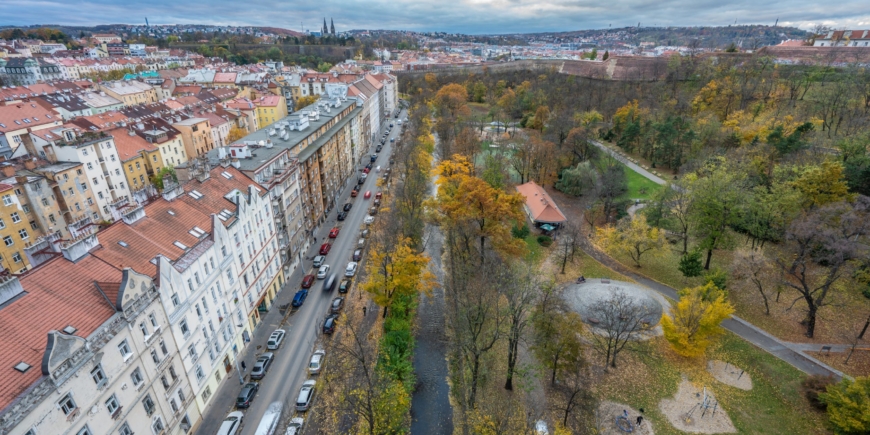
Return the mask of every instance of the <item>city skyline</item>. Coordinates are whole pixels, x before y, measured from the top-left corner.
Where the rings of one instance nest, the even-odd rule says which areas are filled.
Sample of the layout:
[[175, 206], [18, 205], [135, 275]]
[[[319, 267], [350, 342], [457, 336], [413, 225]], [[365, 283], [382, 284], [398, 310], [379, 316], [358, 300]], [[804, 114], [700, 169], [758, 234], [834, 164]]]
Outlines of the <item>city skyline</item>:
[[34, 25], [45, 24], [90, 26], [104, 24], [144, 24], [147, 16], [151, 25], [172, 24], [198, 24], [279, 27], [297, 31], [304, 30], [318, 31], [322, 26], [323, 17], [334, 17], [337, 31], [369, 29], [424, 31], [439, 31], [470, 34], [493, 34], [551, 32], [633, 26], [718, 26], [756, 24], [790, 26], [811, 30], [819, 24], [834, 28], [860, 28], [870, 26], [870, 12], [856, 16], [863, 3], [859, 0], [851, 0], [825, 5], [803, 0], [795, 2], [769, 1], [760, 3], [743, 0], [725, 5], [718, 2], [673, 0], [652, 3], [644, 0], [620, 0], [608, 7], [587, 0], [534, 2], [527, 0], [463, 0], [459, 3], [398, 1], [340, 2], [329, 0], [315, 4], [246, 4], [246, 10], [238, 10], [237, 4], [223, 0], [211, 1], [195, 0], [180, 4], [163, 0], [156, 0], [136, 7], [134, 13], [127, 4], [112, 0], [72, 2], [21, 0], [6, 0], [0, 7], [0, 25]]

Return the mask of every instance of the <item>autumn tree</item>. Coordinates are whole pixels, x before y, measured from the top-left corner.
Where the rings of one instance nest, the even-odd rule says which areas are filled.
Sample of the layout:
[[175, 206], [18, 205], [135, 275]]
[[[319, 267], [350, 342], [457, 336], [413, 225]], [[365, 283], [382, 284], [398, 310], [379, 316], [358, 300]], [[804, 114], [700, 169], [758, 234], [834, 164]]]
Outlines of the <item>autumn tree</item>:
[[552, 283], [542, 283], [534, 273], [535, 268], [530, 264], [517, 264], [509, 267], [508, 272], [500, 287], [500, 291], [505, 301], [504, 315], [507, 326], [508, 353], [507, 358], [507, 374], [504, 389], [513, 391], [513, 379], [519, 353], [519, 345], [530, 319], [529, 312], [532, 308], [539, 292], [544, 285], [552, 286]]
[[582, 358], [576, 358], [566, 367], [564, 380], [553, 388], [554, 395], [553, 399], [554, 405], [559, 414], [561, 426], [570, 428], [572, 434], [590, 434], [599, 433], [594, 429], [595, 413], [597, 406], [597, 401], [591, 390], [592, 378], [589, 368], [589, 364]]
[[575, 255], [583, 240], [582, 229], [578, 224], [572, 221], [567, 221], [558, 231], [557, 241], [559, 249], [558, 253], [561, 264], [561, 273], [564, 274], [566, 265], [570, 260], [573, 263]]
[[662, 329], [665, 337], [678, 354], [688, 357], [696, 357], [704, 354], [714, 338], [722, 333], [721, 322], [727, 318], [734, 312], [734, 308], [726, 299], [724, 292], [715, 286], [711, 281], [703, 286], [684, 289], [679, 292], [680, 299], [671, 309], [669, 314], [664, 314], [661, 320]]
[[227, 143], [229, 144], [237, 141], [247, 135], [246, 131], [234, 125], [230, 130], [227, 137]]
[[865, 376], [852, 379], [845, 377], [839, 382], [828, 386], [826, 391], [818, 396], [827, 406], [827, 412], [829, 420], [839, 434], [865, 434], [870, 432], [870, 377]]
[[772, 285], [775, 281], [776, 267], [773, 261], [760, 250], [746, 249], [735, 250], [731, 266], [731, 271], [732, 277], [736, 279], [739, 287], [748, 288], [758, 292], [763, 301], [765, 309], [765, 314], [770, 315], [769, 299]]
[[549, 308], [539, 302], [533, 317], [533, 323], [535, 334], [535, 340], [532, 346], [532, 350], [540, 362], [549, 372], [550, 381], [551, 385], [555, 385], [559, 375], [570, 369], [573, 364], [582, 357], [583, 345], [579, 334], [583, 329], [583, 324], [579, 315], [563, 306]]
[[606, 250], [627, 255], [632, 259], [637, 267], [641, 267], [640, 259], [643, 255], [649, 253], [647, 256], [656, 256], [662, 254], [666, 241], [663, 233], [660, 229], [649, 226], [644, 215], [637, 214], [633, 217], [625, 218], [619, 221], [616, 226], [608, 226], [597, 230], [597, 238], [603, 245]]
[[597, 323], [593, 323], [592, 345], [593, 349], [604, 357], [605, 369], [617, 367], [617, 357], [625, 349], [628, 344], [650, 329], [652, 317], [654, 313], [652, 309], [621, 290], [617, 290], [605, 298], [600, 299], [589, 306], [589, 312], [594, 313]]
[[543, 132], [543, 131], [549, 120], [550, 116], [550, 109], [546, 106], [539, 106], [536, 111], [533, 119], [531, 123], [530, 128]]
[[376, 246], [370, 249], [369, 259], [366, 266], [367, 278], [362, 285], [362, 289], [371, 294], [374, 301], [383, 308], [383, 318], [387, 317], [388, 310], [397, 296], [412, 294], [422, 291], [427, 293], [434, 284], [435, 276], [428, 270], [429, 258], [424, 254], [412, 251], [410, 238], [404, 237], [399, 237], [394, 246]]
[[782, 285], [799, 293], [795, 301], [804, 300], [806, 307], [806, 336], [813, 338], [819, 309], [829, 304], [829, 294], [839, 287], [835, 284], [850, 276], [856, 260], [866, 258], [868, 254], [868, 246], [860, 239], [867, 235], [870, 228], [870, 199], [861, 196], [855, 203], [839, 202], [820, 207], [795, 220], [786, 231], [784, 250], [776, 261], [778, 268], [782, 274]]
[[844, 176], [844, 168], [839, 162], [825, 161], [820, 165], [809, 165], [802, 169], [799, 177], [789, 184], [802, 195], [801, 204], [804, 209], [808, 209], [839, 201], [848, 200], [854, 197], [849, 192]]
[[533, 180], [536, 180], [539, 184], [544, 185], [549, 184], [552, 180], [558, 165], [555, 145], [551, 142], [543, 139], [537, 134], [531, 134], [529, 139], [518, 144], [511, 157], [510, 160], [514, 169], [520, 176], [520, 184]]
[[699, 242], [699, 247], [706, 251], [705, 270], [709, 270], [712, 256], [714, 250], [729, 244], [732, 240], [731, 225], [738, 220], [740, 207], [745, 197], [743, 192], [745, 181], [744, 174], [726, 166], [723, 159], [717, 159], [710, 162], [696, 174], [689, 174], [686, 178], [686, 187], [691, 197], [691, 210], [690, 219], [692, 229]]
[[303, 96], [298, 98], [294, 106], [294, 110], [298, 111], [308, 106], [317, 102], [319, 98], [317, 95], [311, 95], [307, 96]]

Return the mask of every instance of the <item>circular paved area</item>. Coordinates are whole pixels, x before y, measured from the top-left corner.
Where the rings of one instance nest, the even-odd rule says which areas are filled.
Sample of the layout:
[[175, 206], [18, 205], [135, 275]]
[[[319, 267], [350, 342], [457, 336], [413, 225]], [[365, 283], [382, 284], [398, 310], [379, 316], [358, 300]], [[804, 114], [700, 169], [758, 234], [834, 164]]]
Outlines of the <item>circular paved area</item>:
[[565, 298], [570, 307], [580, 315], [583, 321], [594, 327], [598, 320], [592, 307], [601, 300], [608, 300], [614, 293], [621, 292], [628, 296], [637, 304], [644, 306], [648, 313], [646, 317], [649, 325], [658, 325], [665, 307], [671, 306], [664, 297], [653, 290], [633, 283], [602, 279], [587, 279], [585, 283], [579, 284], [569, 284], [565, 292]]

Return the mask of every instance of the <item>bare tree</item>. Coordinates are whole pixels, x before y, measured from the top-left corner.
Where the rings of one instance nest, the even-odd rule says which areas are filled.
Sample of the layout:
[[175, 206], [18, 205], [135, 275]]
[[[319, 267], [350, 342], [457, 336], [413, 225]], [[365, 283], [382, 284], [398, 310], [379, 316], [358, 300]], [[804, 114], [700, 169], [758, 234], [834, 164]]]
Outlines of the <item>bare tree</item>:
[[597, 407], [596, 399], [590, 391], [591, 379], [588, 364], [579, 356], [571, 362], [563, 381], [553, 388], [554, 395], [553, 406], [559, 413], [564, 427], [571, 429], [571, 433], [579, 434], [591, 432], [595, 426], [595, 418], [594, 411]]
[[565, 273], [566, 264], [569, 260], [573, 263], [576, 252], [582, 241], [581, 227], [574, 222], [568, 221], [563, 226], [558, 232], [557, 241], [559, 245], [559, 259], [562, 263], [561, 268], [561, 274]]
[[763, 251], [748, 249], [742, 249], [735, 252], [733, 261], [731, 267], [732, 276], [745, 285], [755, 289], [761, 296], [763, 300], [765, 308], [765, 314], [770, 315], [768, 288], [773, 278], [775, 271], [775, 266], [771, 260], [765, 255]]
[[588, 319], [593, 325], [592, 343], [594, 349], [605, 357], [605, 367], [617, 368], [617, 355], [625, 349], [628, 343], [635, 340], [641, 334], [649, 330], [652, 317], [654, 313], [652, 309], [638, 302], [621, 290], [616, 290], [608, 298], [598, 300], [589, 307], [589, 311], [596, 316], [594, 320]]
[[866, 235], [870, 229], [870, 198], [860, 197], [854, 205], [845, 202], [830, 204], [816, 209], [794, 221], [786, 232], [786, 249], [776, 262], [783, 274], [782, 284], [797, 291], [799, 295], [791, 305], [802, 299], [806, 302], [807, 315], [805, 320], [807, 337], [813, 337], [819, 308], [828, 304], [828, 296], [842, 278], [849, 275], [854, 260], [865, 258], [868, 254], [867, 246], [860, 238]]
[[[507, 367], [507, 376], [504, 388], [508, 390], [513, 390], [513, 378], [518, 357], [519, 345], [529, 321], [528, 311], [533, 306], [542, 283], [535, 274], [535, 268], [530, 264], [519, 264], [511, 268], [509, 274], [504, 274], [505, 279], [500, 285], [502, 295], [506, 301], [505, 316], [507, 323], [508, 356]], [[552, 286], [552, 282], [546, 285]]]

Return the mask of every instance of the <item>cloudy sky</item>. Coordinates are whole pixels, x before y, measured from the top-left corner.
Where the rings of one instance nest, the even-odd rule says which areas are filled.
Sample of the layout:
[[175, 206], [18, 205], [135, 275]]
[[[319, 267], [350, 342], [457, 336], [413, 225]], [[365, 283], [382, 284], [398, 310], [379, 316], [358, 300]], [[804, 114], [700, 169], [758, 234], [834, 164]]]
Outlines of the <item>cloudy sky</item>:
[[743, 24], [773, 24], [778, 18], [780, 24], [810, 29], [819, 23], [836, 28], [870, 29], [870, 7], [867, 0], [844, 0], [821, 2], [814, 0], [578, 0], [298, 0], [275, 1], [201, 0], [150, 0], [146, 2], [123, 0], [0, 0], [0, 25], [60, 24], [75, 25], [90, 25], [114, 23], [143, 24], [146, 16], [151, 24], [187, 23], [270, 26], [294, 29], [319, 29], [324, 17], [335, 19], [337, 30], [362, 29], [393, 29], [458, 32], [471, 34], [558, 31], [640, 25], [647, 26], [685, 26]]

